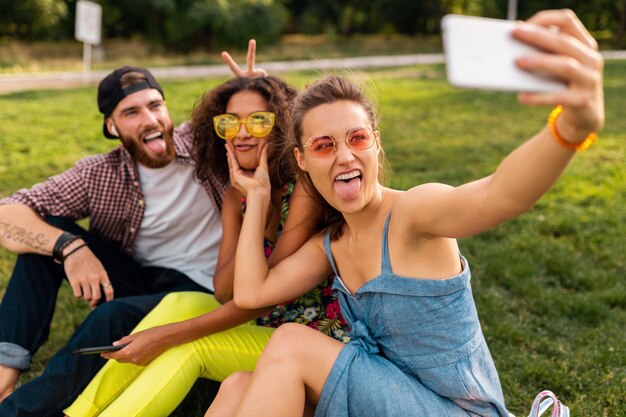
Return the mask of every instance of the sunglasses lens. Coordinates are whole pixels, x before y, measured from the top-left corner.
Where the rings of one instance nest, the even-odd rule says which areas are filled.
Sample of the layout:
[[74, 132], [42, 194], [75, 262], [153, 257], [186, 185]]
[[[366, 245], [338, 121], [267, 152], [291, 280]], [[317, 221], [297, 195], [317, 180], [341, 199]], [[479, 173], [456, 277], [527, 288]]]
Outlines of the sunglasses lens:
[[[345, 140], [348, 147], [353, 151], [360, 151], [368, 149], [375, 144], [376, 136], [373, 130], [365, 127], [363, 128], [356, 128], [349, 131]], [[336, 143], [332, 137], [328, 135], [323, 135], [310, 138], [305, 146], [315, 158], [322, 158], [330, 156], [335, 149]]]
[[231, 115], [223, 114], [224, 115], [214, 116], [214, 122], [215, 130], [218, 136], [224, 139], [228, 140], [232, 139], [236, 136], [238, 132], [239, 124], [237, 118]]
[[270, 112], [257, 112], [251, 114], [248, 119], [246, 125], [249, 133], [253, 136], [258, 137], [262, 137], [266, 136], [271, 132], [274, 125], [274, 114]]
[[318, 136], [311, 138], [308, 142], [307, 146], [310, 150], [313, 156], [317, 158], [321, 158], [329, 156], [333, 151], [335, 142], [333, 138], [329, 136], [326, 135], [322, 136]]
[[375, 138], [374, 132], [372, 130], [365, 128], [358, 128], [350, 131], [347, 136], [347, 141], [350, 148], [354, 150], [359, 151], [364, 150], [370, 148], [374, 144]]

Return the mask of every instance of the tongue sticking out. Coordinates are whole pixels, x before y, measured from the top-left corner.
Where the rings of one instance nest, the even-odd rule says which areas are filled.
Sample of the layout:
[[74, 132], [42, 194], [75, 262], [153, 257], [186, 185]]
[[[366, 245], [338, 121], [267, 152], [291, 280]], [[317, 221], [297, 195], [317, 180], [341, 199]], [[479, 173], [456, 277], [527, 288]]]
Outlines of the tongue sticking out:
[[145, 143], [147, 147], [155, 153], [157, 154], [161, 154], [165, 152], [166, 150], [166, 144], [164, 139], [160, 138], [156, 139], [154, 139], [146, 141]]
[[361, 184], [361, 180], [358, 176], [347, 181], [339, 180], [334, 182], [334, 190], [342, 199], [347, 200], [352, 200], [356, 198], [360, 189]]

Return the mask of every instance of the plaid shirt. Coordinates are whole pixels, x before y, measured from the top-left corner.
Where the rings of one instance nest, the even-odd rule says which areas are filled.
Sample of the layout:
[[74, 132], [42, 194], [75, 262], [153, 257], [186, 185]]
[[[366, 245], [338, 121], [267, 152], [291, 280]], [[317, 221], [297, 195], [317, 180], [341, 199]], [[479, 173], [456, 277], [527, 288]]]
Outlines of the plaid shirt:
[[[0, 200], [0, 204], [25, 204], [42, 216], [60, 216], [76, 220], [89, 217], [90, 231], [115, 247], [120, 247], [127, 255], [132, 255], [133, 244], [144, 215], [144, 199], [136, 163], [125, 148], [120, 146], [108, 153], [86, 157], [77, 162], [74, 166], [63, 173], [49, 178], [46, 182], [37, 184], [30, 189], [23, 189], [6, 198]], [[193, 136], [188, 124], [184, 123], [174, 130], [174, 137], [176, 157], [179, 162], [186, 165], [192, 165], [193, 161], [190, 154]], [[217, 211], [221, 211], [223, 196], [228, 184], [222, 184], [214, 178], [201, 183], [205, 188]]]

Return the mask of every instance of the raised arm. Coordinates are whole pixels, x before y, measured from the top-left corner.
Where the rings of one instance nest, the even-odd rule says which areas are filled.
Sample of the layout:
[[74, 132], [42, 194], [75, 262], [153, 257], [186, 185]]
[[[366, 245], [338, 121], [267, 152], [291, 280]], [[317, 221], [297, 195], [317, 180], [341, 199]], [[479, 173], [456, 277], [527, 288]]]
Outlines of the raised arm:
[[[247, 194], [247, 207], [237, 248], [237, 256], [235, 260], [234, 301], [240, 308], [254, 308], [276, 304], [303, 294], [312, 289], [331, 272], [323, 250], [320, 236], [312, 238], [301, 247], [297, 252], [270, 269], [265, 259], [263, 246], [265, 223], [270, 198], [269, 181], [256, 179], [260, 181], [249, 181], [246, 186]], [[262, 156], [260, 167], [266, 163]]]
[[257, 222], [246, 215], [238, 246], [238, 255], [235, 262], [234, 301], [239, 308], [258, 308], [262, 306], [273, 305], [295, 298], [313, 289], [332, 272], [324, 251], [321, 236], [316, 236], [308, 240], [299, 250], [270, 269], [265, 262], [260, 263], [260, 258], [263, 254], [263, 247], [262, 240], [258, 240], [259, 235], [251, 232], [252, 228], [258, 226]]
[[321, 215], [321, 209], [319, 205], [305, 190], [301, 183], [297, 181], [289, 201], [289, 211], [281, 234], [268, 260], [268, 266], [272, 268], [284, 259], [292, 254], [304, 244], [312, 235], [315, 224]]
[[[239, 169], [235, 158], [229, 164], [231, 186], [225, 194], [222, 215], [223, 236], [220, 248], [214, 281], [216, 299], [223, 303], [233, 298], [233, 281], [236, 250], [242, 224], [242, 199], [247, 190], [238, 184], [242, 181], [246, 180], [250, 174]], [[281, 233], [267, 262], [270, 268], [298, 250], [312, 235], [314, 226], [320, 215], [320, 208], [318, 203], [307, 194], [300, 182], [296, 182], [289, 200], [289, 210]], [[268, 211], [282, 211], [282, 198], [277, 205], [268, 206]], [[233, 151], [231, 145], [227, 144], [228, 153]], [[267, 227], [267, 220], [272, 217], [270, 212], [265, 222]]]
[[562, 105], [562, 113], [533, 137], [506, 157], [491, 176], [455, 188], [436, 184], [428, 184], [416, 187], [400, 198], [397, 205], [399, 210], [416, 213], [412, 208], [420, 206], [419, 214], [409, 216], [413, 230], [448, 237], [465, 237], [481, 232], [530, 209], [538, 200], [558, 179], [574, 154], [576, 146], [601, 129], [604, 123], [604, 106], [602, 86], [603, 60], [597, 49], [597, 44], [572, 12], [563, 10], [541, 12], [519, 26], [514, 33], [517, 38], [551, 53], [539, 53], [521, 58], [517, 63], [522, 69], [544, 72], [565, 80], [568, 85], [566, 90], [556, 93], [524, 93], [519, 96], [520, 103], [531, 105]]

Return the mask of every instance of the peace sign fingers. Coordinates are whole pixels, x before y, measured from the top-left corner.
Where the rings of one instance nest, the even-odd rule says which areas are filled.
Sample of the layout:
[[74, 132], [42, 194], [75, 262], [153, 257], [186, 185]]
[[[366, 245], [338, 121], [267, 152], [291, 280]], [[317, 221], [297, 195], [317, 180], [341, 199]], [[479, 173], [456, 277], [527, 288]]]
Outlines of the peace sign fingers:
[[250, 39], [249, 41], [246, 59], [246, 70], [241, 69], [232, 57], [227, 51], [223, 51], [221, 54], [222, 59], [224, 60], [236, 77], [247, 77], [251, 78], [268, 76], [265, 70], [259, 68], [255, 68], [256, 50], [256, 42], [254, 39]]

